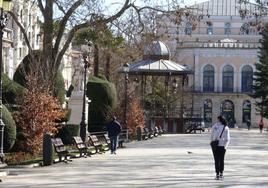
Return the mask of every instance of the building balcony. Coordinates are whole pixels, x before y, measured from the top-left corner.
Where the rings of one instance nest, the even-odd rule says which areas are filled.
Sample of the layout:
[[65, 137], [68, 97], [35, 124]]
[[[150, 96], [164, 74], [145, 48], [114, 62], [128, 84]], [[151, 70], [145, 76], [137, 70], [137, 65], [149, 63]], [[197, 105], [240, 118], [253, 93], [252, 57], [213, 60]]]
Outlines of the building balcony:
[[229, 48], [242, 49], [257, 49], [262, 45], [258, 42], [237, 42], [239, 41], [233, 42], [234, 41], [230, 42], [226, 41], [227, 42], [221, 41], [213, 42], [193, 41], [187, 41], [183, 42], [178, 42], [176, 47], [177, 49], [188, 48], [226, 48], [231, 49]]
[[195, 87], [194, 90], [191, 91], [194, 93], [208, 93], [206, 94], [212, 93], [213, 95], [213, 93], [230, 94], [245, 94], [249, 95], [253, 93], [253, 91], [247, 90], [242, 90], [241, 88], [237, 87], [236, 87], [232, 89], [225, 88], [224, 90], [222, 87], [220, 87], [214, 88], [214, 90], [210, 88], [207, 88]]

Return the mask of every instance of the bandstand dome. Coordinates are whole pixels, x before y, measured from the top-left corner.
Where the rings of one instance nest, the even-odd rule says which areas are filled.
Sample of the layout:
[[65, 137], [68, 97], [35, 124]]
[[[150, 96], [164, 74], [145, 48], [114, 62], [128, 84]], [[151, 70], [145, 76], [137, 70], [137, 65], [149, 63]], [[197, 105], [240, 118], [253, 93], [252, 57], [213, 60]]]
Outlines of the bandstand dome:
[[[170, 59], [170, 51], [167, 45], [160, 41], [155, 41], [150, 44], [144, 48], [144, 52], [143, 57], [142, 59], [130, 64], [128, 74], [133, 75], [146, 75], [165, 76], [178, 75], [193, 74], [193, 71], [192, 71], [185, 66], [179, 64], [171, 60]], [[122, 73], [122, 70], [118, 71]]]
[[170, 58], [170, 51], [168, 47], [163, 42], [159, 41], [153, 41], [153, 42], [144, 48], [143, 60], [144, 59], [165, 59], [169, 60]]

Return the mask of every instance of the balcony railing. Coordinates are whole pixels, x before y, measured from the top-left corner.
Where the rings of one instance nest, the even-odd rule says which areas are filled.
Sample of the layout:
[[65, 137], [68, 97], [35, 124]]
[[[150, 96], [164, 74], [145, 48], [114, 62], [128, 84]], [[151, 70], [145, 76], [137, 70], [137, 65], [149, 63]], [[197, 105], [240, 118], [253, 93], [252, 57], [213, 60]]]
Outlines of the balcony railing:
[[200, 87], [195, 87], [193, 90], [194, 93], [223, 93], [238, 94], [251, 94], [254, 92], [252, 91], [242, 91], [242, 89], [238, 87], [234, 87], [232, 91], [230, 90], [222, 91], [224, 90], [220, 87], [215, 88], [215, 89], [210, 91], [208, 90], [204, 90]]
[[184, 48], [234, 48], [251, 49], [257, 49], [262, 45], [258, 42], [250, 42], [246, 43], [242, 42], [201, 42], [197, 41], [195, 42], [191, 41], [187, 42], [189, 41], [185, 42], [178, 42], [176, 47], [177, 49]]

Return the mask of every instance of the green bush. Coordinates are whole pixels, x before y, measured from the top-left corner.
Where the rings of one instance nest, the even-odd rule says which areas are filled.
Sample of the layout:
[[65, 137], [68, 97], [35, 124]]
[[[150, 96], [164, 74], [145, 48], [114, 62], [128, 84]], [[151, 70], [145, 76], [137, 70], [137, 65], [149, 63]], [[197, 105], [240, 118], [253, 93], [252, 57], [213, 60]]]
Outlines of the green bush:
[[80, 125], [74, 124], [65, 124], [65, 125], [63, 124], [61, 129], [59, 131], [56, 136], [57, 137], [61, 138], [64, 144], [69, 145], [73, 143], [72, 137], [75, 136], [79, 136]]
[[5, 106], [3, 105], [2, 111], [3, 115], [3, 121], [5, 125], [4, 130], [4, 152], [6, 152], [10, 150], [13, 146], [15, 142], [16, 138], [16, 125], [11, 114]]
[[99, 131], [102, 130], [102, 129], [109, 119], [110, 114], [112, 110], [116, 107], [117, 99], [116, 90], [114, 84], [106, 80], [101, 79], [93, 76], [90, 76], [87, 85], [87, 97], [92, 101], [89, 105], [88, 118], [88, 128], [89, 132]]
[[3, 103], [6, 104], [16, 104], [16, 100], [17, 96], [22, 96], [26, 89], [24, 87], [17, 83], [11, 80], [8, 76], [9, 75], [3, 74], [2, 78], [3, 80], [3, 91], [2, 96], [3, 94]]
[[25, 87], [27, 86], [27, 83], [26, 76], [30, 71], [32, 69], [36, 67], [34, 66], [38, 66], [38, 65], [41, 60], [41, 54], [40, 50], [36, 50], [33, 52], [34, 56], [34, 62], [31, 62], [30, 59], [31, 59], [29, 54], [26, 56], [24, 58], [20, 64], [19, 65], [14, 74], [13, 79], [16, 82]]
[[[38, 65], [41, 60], [41, 54], [39, 50], [35, 50], [37, 51], [34, 51], [34, 57], [35, 61], [30, 62], [30, 55], [27, 55], [22, 61], [16, 70], [13, 77], [13, 80], [23, 86], [23, 87], [27, 87], [27, 83], [26, 76], [30, 73], [31, 69], [35, 69], [35, 66], [39, 66]], [[64, 80], [63, 76], [61, 72], [58, 72], [58, 73], [54, 82], [54, 95], [58, 97], [58, 98], [62, 105], [65, 99], [65, 92], [66, 94]]]

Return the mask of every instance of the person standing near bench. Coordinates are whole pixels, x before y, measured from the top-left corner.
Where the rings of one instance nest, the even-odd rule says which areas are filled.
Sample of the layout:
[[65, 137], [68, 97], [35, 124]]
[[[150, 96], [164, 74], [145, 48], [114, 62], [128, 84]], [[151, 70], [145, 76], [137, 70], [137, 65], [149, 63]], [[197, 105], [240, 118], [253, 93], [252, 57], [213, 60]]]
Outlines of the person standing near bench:
[[[211, 139], [211, 143], [214, 159], [216, 175], [216, 178], [214, 179], [218, 180], [223, 179], [224, 163], [224, 159], [225, 153], [230, 141], [230, 135], [226, 120], [221, 116], [218, 116], [218, 122], [214, 124], [212, 128]], [[215, 145], [213, 143], [214, 141]]]
[[115, 116], [114, 116], [112, 121], [108, 124], [107, 123], [106, 129], [107, 127], [108, 137], [110, 138], [111, 144], [110, 143], [111, 154], [116, 154], [117, 145], [118, 137], [119, 133], [121, 132], [122, 128], [119, 122], [117, 121]]

